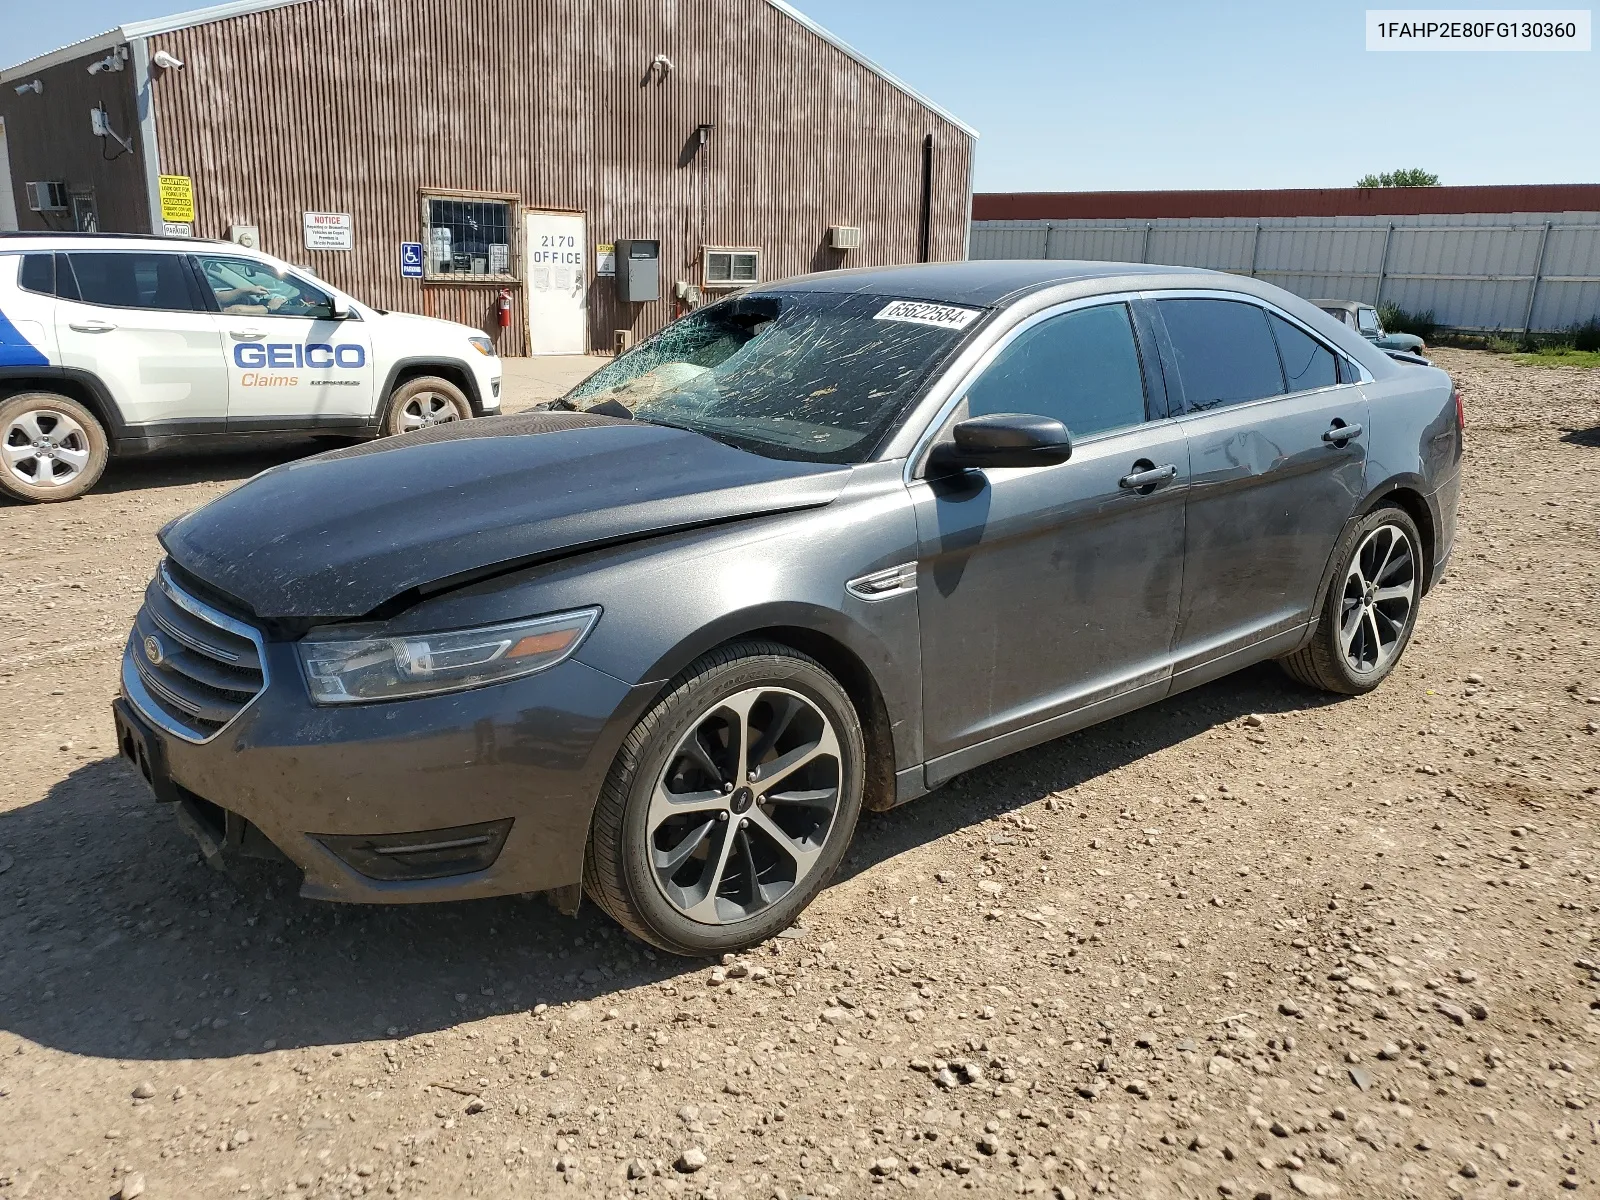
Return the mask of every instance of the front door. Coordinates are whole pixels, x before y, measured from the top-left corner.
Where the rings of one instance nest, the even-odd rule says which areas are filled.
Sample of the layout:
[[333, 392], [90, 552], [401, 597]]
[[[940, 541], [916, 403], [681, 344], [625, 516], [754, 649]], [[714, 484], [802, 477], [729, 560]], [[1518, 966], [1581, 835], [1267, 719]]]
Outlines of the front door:
[[[963, 767], [933, 761], [1007, 734], [1033, 741], [1029, 728], [1078, 711], [1109, 715], [1108, 708], [1158, 698], [1165, 685], [1182, 590], [1187, 457], [1185, 439], [1146, 390], [1139, 348], [1127, 304], [1113, 303], [1061, 312], [1022, 327], [971, 386], [950, 422], [1005, 411], [1060, 418], [1075, 438], [1069, 461], [1048, 467], [975, 471], [913, 485], [921, 546], [918, 591], [923, 653], [925, 747], [931, 784]], [[1139, 487], [1123, 483], [1137, 472], [1149, 472]]]
[[309, 281], [255, 259], [225, 254], [202, 254], [194, 257], [219, 309], [217, 318], [226, 344], [229, 395], [228, 418], [230, 433], [333, 424], [370, 416], [374, 409], [374, 369], [367, 326], [355, 316], [335, 320], [332, 295]]
[[80, 251], [56, 255], [56, 335], [62, 366], [98, 377], [110, 392], [124, 421], [133, 426], [165, 424], [168, 432], [220, 432], [227, 413], [228, 379], [217, 318], [209, 312], [182, 253], [154, 250]]
[[1179, 421], [1189, 439], [1192, 477], [1182, 620], [1178, 640], [1178, 669], [1212, 663], [1207, 675], [1233, 668], [1226, 656], [1258, 657], [1287, 640], [1310, 618], [1320, 580], [1341, 531], [1364, 494], [1367, 401], [1355, 382], [1341, 382], [1339, 356], [1299, 326], [1242, 301], [1192, 298], [1157, 301], [1174, 353], [1187, 413]]
[[583, 354], [587, 352], [587, 311], [586, 220], [582, 213], [529, 210], [525, 215], [525, 299], [531, 355]]

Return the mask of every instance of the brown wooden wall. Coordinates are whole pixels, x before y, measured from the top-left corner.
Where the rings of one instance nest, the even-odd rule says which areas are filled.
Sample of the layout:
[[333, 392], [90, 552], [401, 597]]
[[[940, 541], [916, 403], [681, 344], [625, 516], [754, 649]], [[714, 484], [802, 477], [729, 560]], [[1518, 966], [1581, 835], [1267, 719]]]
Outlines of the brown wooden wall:
[[[30, 181], [65, 181], [72, 190], [93, 190], [101, 230], [143, 232], [150, 231], [147, 185], [140, 148], [133, 65], [127, 61], [122, 71], [89, 75], [87, 65], [107, 52], [49, 67], [0, 86], [0, 117], [4, 118], [19, 229], [26, 230], [72, 230], [71, 213], [43, 214], [29, 211], [23, 185]], [[91, 133], [90, 110], [103, 103], [113, 131], [134, 143], [133, 153]], [[37, 78], [45, 85], [42, 93], [16, 94], [15, 85]]]
[[[381, 306], [420, 312], [428, 308], [478, 325], [479, 288], [457, 295], [397, 275], [398, 242], [420, 239], [419, 192], [433, 188], [515, 193], [530, 207], [579, 209], [588, 215], [591, 347], [608, 348], [618, 327], [643, 336], [671, 319], [673, 280], [698, 281], [701, 244], [761, 245], [767, 280], [814, 269], [914, 261], [918, 254], [923, 138], [935, 137], [931, 258], [946, 261], [964, 256], [971, 141], [966, 134], [761, 0], [317, 0], [152, 38], [187, 63], [154, 83], [162, 172], [194, 176], [199, 236], [224, 236], [232, 223], [260, 225], [264, 247]], [[663, 301], [622, 309], [610, 279], [594, 280], [593, 245], [631, 236], [662, 241]], [[356, 228], [353, 252], [303, 250], [302, 211], [350, 211]], [[862, 249], [843, 256], [823, 246], [833, 223], [863, 227]], [[676, 67], [665, 79], [645, 77], [654, 56], [665, 53]], [[686, 149], [701, 123], [715, 125], [708, 145], [694, 155]], [[510, 333], [521, 348], [520, 310]]]

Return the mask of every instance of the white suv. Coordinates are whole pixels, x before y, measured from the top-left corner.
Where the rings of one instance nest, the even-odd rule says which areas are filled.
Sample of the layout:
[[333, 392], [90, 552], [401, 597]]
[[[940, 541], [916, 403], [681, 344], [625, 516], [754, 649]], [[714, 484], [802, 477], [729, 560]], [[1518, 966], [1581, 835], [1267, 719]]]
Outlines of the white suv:
[[0, 491], [27, 501], [67, 500], [83, 494], [99, 479], [109, 454], [212, 447], [248, 438], [305, 434], [371, 437], [499, 411], [501, 367], [493, 341], [470, 326], [367, 307], [301, 269], [229, 242], [92, 234], [0, 234]]

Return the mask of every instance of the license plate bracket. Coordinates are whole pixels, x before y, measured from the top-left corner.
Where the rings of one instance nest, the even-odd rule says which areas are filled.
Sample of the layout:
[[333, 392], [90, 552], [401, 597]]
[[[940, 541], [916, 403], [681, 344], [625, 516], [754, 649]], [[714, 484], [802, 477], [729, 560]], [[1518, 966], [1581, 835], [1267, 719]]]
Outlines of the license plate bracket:
[[151, 789], [156, 799], [162, 802], [177, 802], [179, 796], [169, 772], [162, 743], [158, 735], [139, 719], [124, 700], [119, 698], [112, 703], [112, 712], [119, 751], [122, 757], [130, 763]]

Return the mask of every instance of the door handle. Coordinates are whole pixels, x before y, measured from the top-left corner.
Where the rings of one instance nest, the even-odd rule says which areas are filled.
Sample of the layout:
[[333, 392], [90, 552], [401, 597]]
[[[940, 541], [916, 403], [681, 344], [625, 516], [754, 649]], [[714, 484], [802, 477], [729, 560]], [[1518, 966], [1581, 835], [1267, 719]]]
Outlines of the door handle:
[[1336, 423], [1322, 434], [1322, 440], [1327, 443], [1339, 446], [1361, 435], [1363, 428], [1360, 424], [1347, 425], [1342, 423]]
[[230, 330], [230, 335], [234, 340], [243, 341], [256, 341], [263, 340], [266, 336], [265, 332], [254, 329], [244, 329], [240, 330]]
[[70, 328], [78, 332], [91, 333], [104, 333], [113, 331], [118, 327], [114, 324], [97, 319], [80, 322], [70, 322]]
[[1169, 482], [1177, 476], [1178, 468], [1173, 464], [1137, 470], [1119, 479], [1119, 486], [1126, 490], [1151, 491]]

